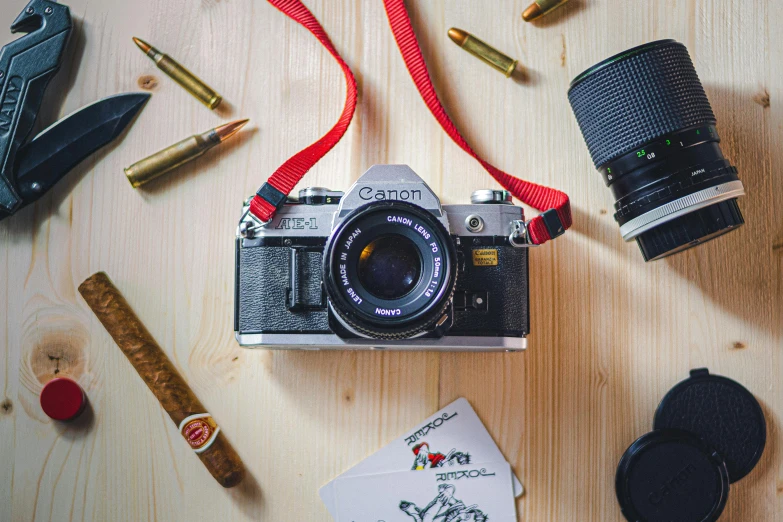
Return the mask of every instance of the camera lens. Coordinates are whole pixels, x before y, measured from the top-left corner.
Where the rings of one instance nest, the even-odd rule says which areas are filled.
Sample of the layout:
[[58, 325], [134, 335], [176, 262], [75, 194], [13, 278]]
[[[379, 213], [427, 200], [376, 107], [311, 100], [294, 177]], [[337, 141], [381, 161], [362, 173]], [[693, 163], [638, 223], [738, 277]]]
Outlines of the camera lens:
[[448, 231], [432, 213], [415, 205], [399, 201], [378, 201], [360, 207], [349, 214], [339, 223], [328, 240], [324, 253], [323, 281], [332, 310], [343, 324], [363, 336], [388, 339], [399, 339], [412, 337], [433, 329], [444, 315], [452, 296], [456, 278], [455, 249]]
[[603, 61], [578, 76], [571, 84], [568, 97], [595, 165], [615, 196], [615, 219], [626, 242], [635, 238], [646, 261], [655, 260], [681, 251], [719, 236], [744, 224], [736, 199], [745, 193], [736, 168], [726, 161], [720, 149], [715, 117], [685, 46], [673, 40], [662, 40], [634, 48]]
[[361, 251], [358, 263], [358, 276], [361, 283], [373, 296], [383, 299], [398, 299], [408, 294], [419, 281], [421, 269], [421, 261], [415, 244], [410, 240], [398, 234], [389, 234], [372, 241]]

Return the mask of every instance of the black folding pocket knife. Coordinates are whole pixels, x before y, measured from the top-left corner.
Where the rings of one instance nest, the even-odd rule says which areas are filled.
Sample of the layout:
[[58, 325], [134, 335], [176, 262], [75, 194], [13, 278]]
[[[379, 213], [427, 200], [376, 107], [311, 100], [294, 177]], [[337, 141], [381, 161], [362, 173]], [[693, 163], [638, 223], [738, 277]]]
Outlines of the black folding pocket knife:
[[149, 94], [123, 94], [110, 97], [83, 108], [49, 127], [29, 142], [47, 86], [60, 67], [66, 46], [73, 27], [69, 7], [49, 0], [31, 0], [11, 26], [12, 33], [27, 33], [0, 49], [0, 221], [39, 198], [81, 161], [119, 136], [149, 99]]

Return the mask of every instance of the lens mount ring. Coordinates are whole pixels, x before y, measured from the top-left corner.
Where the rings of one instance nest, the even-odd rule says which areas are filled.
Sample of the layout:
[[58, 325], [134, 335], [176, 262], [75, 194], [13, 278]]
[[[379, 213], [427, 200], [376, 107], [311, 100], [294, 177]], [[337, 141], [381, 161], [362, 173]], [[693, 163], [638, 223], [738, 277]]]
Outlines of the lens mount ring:
[[[373, 338], [396, 339], [412, 337], [434, 326], [443, 316], [451, 301], [456, 281], [456, 254], [454, 243], [444, 225], [430, 212], [413, 204], [393, 200], [372, 202], [355, 209], [339, 223], [332, 233], [324, 250], [323, 279], [331, 308], [341, 321], [359, 333]], [[389, 248], [388, 242], [399, 244], [401, 248]], [[417, 255], [403, 255], [414, 250]]]
[[690, 194], [649, 211], [635, 218], [620, 226], [620, 233], [625, 241], [630, 241], [647, 231], [655, 227], [689, 213], [720, 202], [746, 195], [742, 181], [736, 180], [710, 187]]

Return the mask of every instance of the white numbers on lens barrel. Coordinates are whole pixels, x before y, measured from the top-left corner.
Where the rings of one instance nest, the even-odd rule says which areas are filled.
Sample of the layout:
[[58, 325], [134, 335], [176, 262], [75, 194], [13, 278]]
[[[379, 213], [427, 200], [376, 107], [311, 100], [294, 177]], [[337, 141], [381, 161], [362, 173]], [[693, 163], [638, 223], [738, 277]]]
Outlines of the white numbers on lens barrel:
[[429, 286], [425, 291], [425, 297], [431, 297], [434, 293], [437, 288], [440, 275], [441, 266], [442, 262], [441, 257], [434, 257], [434, 268], [433, 277]]

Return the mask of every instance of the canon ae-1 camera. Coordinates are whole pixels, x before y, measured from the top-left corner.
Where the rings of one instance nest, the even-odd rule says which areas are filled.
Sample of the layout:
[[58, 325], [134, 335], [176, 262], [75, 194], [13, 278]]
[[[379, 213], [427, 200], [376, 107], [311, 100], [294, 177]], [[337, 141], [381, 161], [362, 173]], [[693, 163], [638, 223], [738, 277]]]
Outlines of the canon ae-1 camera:
[[237, 231], [236, 248], [235, 319], [236, 338], [241, 345], [274, 348], [343, 349], [524, 350], [529, 327], [528, 243], [522, 207], [512, 204], [510, 192], [499, 190], [474, 191], [470, 204], [442, 205], [429, 186], [406, 165], [375, 165], [362, 175], [346, 193], [319, 188], [304, 189], [284, 204], [269, 223], [260, 223], [245, 204]]

